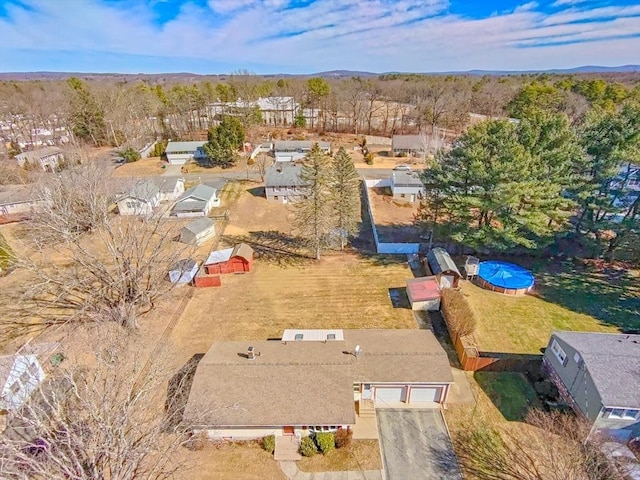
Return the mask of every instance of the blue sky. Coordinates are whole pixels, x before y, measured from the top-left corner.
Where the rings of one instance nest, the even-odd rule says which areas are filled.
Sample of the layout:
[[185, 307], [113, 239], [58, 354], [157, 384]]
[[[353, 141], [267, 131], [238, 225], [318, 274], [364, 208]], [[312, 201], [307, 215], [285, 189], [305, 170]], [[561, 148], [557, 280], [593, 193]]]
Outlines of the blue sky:
[[607, 65], [640, 64], [640, 1], [619, 0], [228, 0], [0, 0], [0, 71], [55, 71], [153, 73], [167, 72], [228, 73], [241, 69], [261, 73], [308, 73], [336, 69], [363, 70], [376, 72], [399, 71], [428, 72], [480, 69], [513, 70], [568, 68], [583, 65]]

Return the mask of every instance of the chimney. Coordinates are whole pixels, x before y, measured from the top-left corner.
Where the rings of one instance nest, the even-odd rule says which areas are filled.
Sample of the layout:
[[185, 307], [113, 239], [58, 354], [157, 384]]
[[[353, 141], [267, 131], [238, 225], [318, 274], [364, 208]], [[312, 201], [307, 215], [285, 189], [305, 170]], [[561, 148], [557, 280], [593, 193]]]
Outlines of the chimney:
[[247, 353], [247, 358], [250, 360], [255, 360], [255, 354], [254, 347], [249, 345]]

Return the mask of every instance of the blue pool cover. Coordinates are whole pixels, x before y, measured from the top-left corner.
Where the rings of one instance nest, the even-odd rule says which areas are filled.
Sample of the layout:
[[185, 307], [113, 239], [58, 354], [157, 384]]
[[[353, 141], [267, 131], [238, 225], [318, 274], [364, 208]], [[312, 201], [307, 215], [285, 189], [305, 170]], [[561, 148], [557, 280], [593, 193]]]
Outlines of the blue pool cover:
[[527, 288], [533, 285], [534, 281], [533, 275], [526, 269], [517, 265], [505, 262], [495, 261], [486, 261], [479, 264], [479, 277], [492, 285], [508, 289], [520, 289]]

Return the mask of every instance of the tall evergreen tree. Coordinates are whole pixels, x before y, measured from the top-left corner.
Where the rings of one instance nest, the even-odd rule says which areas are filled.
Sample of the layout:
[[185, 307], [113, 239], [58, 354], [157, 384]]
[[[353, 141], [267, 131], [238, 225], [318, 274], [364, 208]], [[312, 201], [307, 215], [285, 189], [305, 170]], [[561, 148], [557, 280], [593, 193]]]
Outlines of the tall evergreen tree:
[[517, 247], [538, 248], [551, 240], [552, 234], [564, 226], [569, 212], [570, 201], [560, 195], [572, 183], [575, 158], [580, 158], [581, 151], [567, 121], [553, 115], [537, 114], [517, 125], [504, 121], [488, 121], [472, 127], [456, 141], [451, 151], [438, 153], [434, 166], [423, 174], [426, 192], [416, 221], [431, 227], [436, 237], [443, 237], [478, 248], [509, 250]]
[[640, 105], [636, 103], [627, 103], [618, 111], [593, 110], [588, 116], [581, 133], [581, 139], [589, 158], [586, 185], [576, 194], [582, 208], [576, 227], [577, 232], [588, 232], [596, 241], [596, 246], [607, 259], [612, 259], [616, 250], [624, 243], [624, 237], [639, 231], [640, 215], [640, 196], [632, 189], [630, 184], [637, 180], [637, 169], [640, 164]]
[[343, 147], [340, 148], [333, 158], [331, 175], [332, 203], [335, 219], [335, 223], [340, 235], [341, 249], [343, 250], [348, 236], [356, 233], [358, 220], [360, 211], [359, 190], [359, 176], [351, 158]]
[[209, 129], [208, 136], [208, 141], [204, 146], [205, 154], [206, 152], [210, 166], [220, 166], [224, 168], [228, 168], [236, 162], [238, 149], [242, 147], [245, 137], [245, 133], [244, 128], [238, 118], [226, 116], [219, 125]]
[[103, 108], [98, 103], [86, 84], [76, 77], [72, 77], [68, 79], [67, 83], [71, 91], [71, 108], [70, 121], [73, 133], [79, 138], [86, 141], [91, 141], [95, 146], [108, 145], [107, 132]]
[[322, 249], [326, 244], [327, 238], [333, 226], [331, 176], [330, 157], [320, 150], [319, 146], [317, 142], [305, 157], [300, 175], [300, 179], [304, 185], [304, 196], [294, 204], [295, 210], [295, 225], [300, 234], [307, 239], [314, 250], [316, 259], [320, 259]]

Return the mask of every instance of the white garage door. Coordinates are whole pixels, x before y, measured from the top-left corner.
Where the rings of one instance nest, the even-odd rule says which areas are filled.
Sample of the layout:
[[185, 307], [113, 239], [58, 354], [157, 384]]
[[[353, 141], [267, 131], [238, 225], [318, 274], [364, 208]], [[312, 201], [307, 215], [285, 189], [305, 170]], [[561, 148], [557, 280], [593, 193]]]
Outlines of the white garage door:
[[391, 402], [400, 402], [404, 400], [405, 388], [403, 387], [376, 387], [376, 402], [383, 404]]
[[434, 387], [412, 387], [410, 393], [410, 403], [417, 402], [434, 402], [439, 400], [440, 394], [440, 388]]

